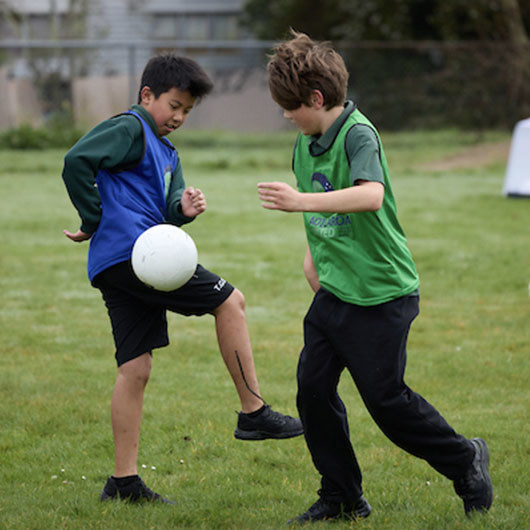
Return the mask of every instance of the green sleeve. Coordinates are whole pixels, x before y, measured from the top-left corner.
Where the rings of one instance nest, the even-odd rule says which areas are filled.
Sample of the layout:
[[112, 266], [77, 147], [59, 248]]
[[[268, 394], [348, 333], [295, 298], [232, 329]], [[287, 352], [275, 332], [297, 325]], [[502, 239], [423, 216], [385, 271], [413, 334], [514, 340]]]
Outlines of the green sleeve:
[[182, 195], [186, 187], [183, 176], [182, 167], [179, 159], [176, 167], [171, 177], [167, 199], [167, 216], [166, 221], [172, 224], [179, 226], [193, 221], [196, 217], [188, 217], [183, 214], [181, 208], [181, 201]]
[[101, 217], [101, 200], [96, 184], [96, 175], [100, 169], [109, 169], [139, 163], [143, 155], [144, 146], [143, 129], [138, 119], [132, 115], [121, 115], [100, 123], [77, 142], [65, 155], [62, 177], [71, 200], [77, 210], [81, 220], [81, 231], [91, 234], [95, 233]]
[[380, 155], [380, 148], [378, 139], [376, 134], [371, 127], [363, 124], [357, 124], [348, 131], [346, 138], [346, 151], [350, 166], [350, 180], [353, 186], [359, 180], [363, 180], [379, 182], [384, 185], [384, 175]]

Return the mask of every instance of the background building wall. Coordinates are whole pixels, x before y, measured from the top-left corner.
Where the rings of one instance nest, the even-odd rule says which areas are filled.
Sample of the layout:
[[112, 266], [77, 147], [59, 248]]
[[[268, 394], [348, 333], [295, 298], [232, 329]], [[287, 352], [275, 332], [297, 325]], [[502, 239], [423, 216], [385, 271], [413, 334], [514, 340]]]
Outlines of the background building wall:
[[[205, 128], [224, 128], [240, 130], [275, 130], [285, 125], [279, 110], [270, 98], [264, 73], [266, 48], [249, 44], [248, 36], [237, 23], [244, 0], [78, 0], [75, 20], [79, 30], [66, 35], [63, 27], [69, 4], [67, 0], [9, 0], [10, 7], [19, 15], [19, 25], [3, 20], [0, 27], [7, 30], [1, 37], [19, 37], [20, 47], [5, 48], [1, 83], [10, 90], [10, 104], [0, 106], [0, 128], [12, 127], [25, 123], [41, 123], [47, 117], [70, 106], [75, 125], [85, 128], [122, 111], [137, 100], [140, 76], [149, 58], [163, 51], [172, 51], [192, 58], [204, 67], [216, 84], [213, 93], [196, 108], [190, 117], [188, 127]], [[63, 91], [50, 102], [45, 90], [55, 78], [64, 86], [55, 88]], [[56, 47], [44, 47], [51, 39], [58, 43]]]

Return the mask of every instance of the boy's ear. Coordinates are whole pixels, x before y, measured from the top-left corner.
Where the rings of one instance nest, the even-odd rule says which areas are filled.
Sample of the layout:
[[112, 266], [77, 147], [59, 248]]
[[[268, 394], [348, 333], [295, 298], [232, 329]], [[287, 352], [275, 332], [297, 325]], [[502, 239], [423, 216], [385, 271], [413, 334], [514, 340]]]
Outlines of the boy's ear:
[[154, 94], [149, 86], [146, 85], [141, 89], [140, 94], [141, 103], [148, 103], [154, 96]]
[[321, 91], [316, 89], [311, 92], [310, 101], [310, 106], [311, 106], [317, 110], [321, 109], [324, 105], [324, 97]]

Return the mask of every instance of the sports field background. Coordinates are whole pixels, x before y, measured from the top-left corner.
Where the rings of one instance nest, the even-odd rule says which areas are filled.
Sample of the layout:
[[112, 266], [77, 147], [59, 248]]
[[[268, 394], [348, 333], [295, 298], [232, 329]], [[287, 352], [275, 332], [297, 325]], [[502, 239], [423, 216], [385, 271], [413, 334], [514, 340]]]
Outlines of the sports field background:
[[[176, 506], [132, 506], [122, 503], [100, 504], [97, 496], [114, 465], [109, 406], [115, 375], [112, 338], [103, 303], [85, 276], [87, 244], [73, 244], [62, 235], [63, 228], [75, 230], [79, 223], [60, 178], [64, 149], [0, 152], [0, 471], [0, 529], [96, 529], [111, 528], [276, 529], [314, 503], [319, 484], [303, 439], [246, 443], [233, 439], [238, 407], [237, 397], [217, 349], [212, 318], [169, 317], [171, 346], [157, 351], [145, 400], [139, 461], [141, 475], [149, 486], [177, 502]], [[461, 132], [450, 130], [383, 134], [399, 214], [421, 277], [421, 312], [410, 333], [407, 383], [433, 403], [457, 430], [467, 436], [481, 436], [489, 442], [495, 498], [491, 512], [468, 520], [450, 482], [391, 444], [378, 430], [363, 407], [349, 378], [344, 376], [339, 389], [349, 411], [351, 435], [363, 469], [365, 494], [374, 508], [370, 518], [356, 526], [363, 529], [520, 529], [530, 527], [529, 433], [530, 327], [530, 201], [501, 196], [510, 134], [498, 132]], [[172, 137], [180, 152], [187, 183], [205, 191], [209, 210], [187, 228], [198, 246], [200, 261], [244, 291], [262, 395], [278, 410], [295, 415], [295, 369], [301, 344], [302, 318], [312, 297], [301, 272], [305, 245], [301, 216], [261, 210], [255, 188], [262, 179], [292, 181], [290, 161], [294, 132], [266, 135], [188, 132], [184, 128]], [[349, 528], [347, 522], [333, 528]]]

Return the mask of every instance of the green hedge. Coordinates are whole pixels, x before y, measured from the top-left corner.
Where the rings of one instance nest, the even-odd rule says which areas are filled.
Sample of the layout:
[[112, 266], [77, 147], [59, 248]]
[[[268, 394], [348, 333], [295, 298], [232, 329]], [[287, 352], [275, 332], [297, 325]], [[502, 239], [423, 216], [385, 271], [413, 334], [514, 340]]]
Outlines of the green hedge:
[[44, 149], [57, 147], [58, 148], [67, 148], [73, 145], [83, 134], [83, 132], [74, 128], [54, 126], [47, 127], [35, 128], [29, 125], [21, 125], [21, 126], [0, 132], [0, 149]]

